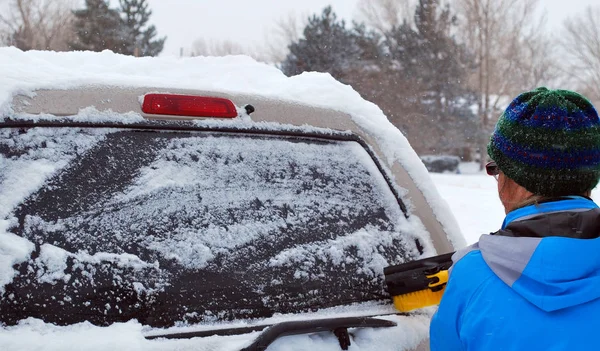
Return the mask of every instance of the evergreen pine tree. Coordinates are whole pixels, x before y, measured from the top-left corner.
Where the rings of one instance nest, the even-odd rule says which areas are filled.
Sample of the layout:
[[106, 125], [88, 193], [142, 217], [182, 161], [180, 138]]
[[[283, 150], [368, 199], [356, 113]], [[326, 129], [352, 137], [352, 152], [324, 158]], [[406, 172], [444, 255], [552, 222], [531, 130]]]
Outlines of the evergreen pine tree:
[[118, 11], [110, 8], [108, 1], [102, 0], [85, 0], [85, 8], [73, 11], [75, 18], [74, 26], [77, 39], [69, 45], [72, 50], [80, 50], [101, 51], [107, 49], [117, 53], [123, 53], [126, 49], [126, 34]]
[[312, 16], [303, 32], [304, 37], [289, 46], [290, 52], [282, 64], [282, 71], [287, 75], [295, 75], [307, 71], [327, 72], [337, 79], [344, 81], [361, 63], [366, 58], [376, 57], [378, 49], [377, 39], [368, 36], [368, 32], [365, 27], [356, 25], [354, 29], [346, 28], [346, 22], [338, 19], [330, 6], [323, 10], [321, 16]]
[[389, 49], [391, 62], [397, 67], [396, 74], [410, 82], [411, 94], [404, 94], [406, 103], [418, 104], [419, 112], [416, 118], [427, 119], [422, 121], [411, 121], [412, 126], [428, 124], [432, 136], [436, 136], [436, 151], [440, 153], [444, 148], [449, 149], [454, 145], [464, 144], [464, 140], [473, 137], [477, 121], [469, 107], [476, 103], [476, 98], [466, 87], [467, 72], [474, 67], [473, 59], [466, 49], [451, 36], [451, 28], [455, 21], [448, 6], [442, 7], [438, 0], [419, 0], [415, 13], [415, 28], [405, 23], [387, 33], [386, 45]]
[[439, 0], [420, 0], [415, 12], [415, 29], [406, 23], [392, 30], [388, 35], [387, 45], [390, 49], [391, 58], [399, 63], [403, 75], [411, 80], [419, 92], [423, 103], [429, 103], [436, 113], [446, 112], [452, 102], [466, 93], [464, 82], [469, 68], [473, 66], [472, 58], [467, 54], [467, 50], [450, 35], [450, 30], [454, 20], [451, 15], [448, 6], [440, 9]]
[[126, 48], [124, 53], [131, 55], [142, 56], [157, 56], [163, 49], [166, 37], [155, 39], [157, 32], [154, 25], [146, 26], [152, 13], [149, 9], [146, 0], [120, 0], [121, 11], [125, 28], [127, 33], [126, 40]]

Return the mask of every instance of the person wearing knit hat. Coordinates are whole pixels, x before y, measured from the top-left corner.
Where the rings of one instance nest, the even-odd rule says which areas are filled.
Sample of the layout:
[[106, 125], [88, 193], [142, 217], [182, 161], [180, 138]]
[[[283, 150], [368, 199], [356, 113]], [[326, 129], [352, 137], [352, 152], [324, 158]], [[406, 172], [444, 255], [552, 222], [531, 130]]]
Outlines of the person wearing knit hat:
[[430, 331], [431, 350], [598, 350], [600, 346], [592, 337], [600, 324], [600, 209], [589, 196], [600, 179], [600, 120], [594, 106], [584, 97], [575, 91], [538, 89], [518, 95], [499, 118], [487, 149], [491, 161], [485, 169], [498, 180], [498, 193], [507, 215], [499, 231], [480, 237], [479, 242], [454, 254], [450, 277], [438, 310], [432, 319]]

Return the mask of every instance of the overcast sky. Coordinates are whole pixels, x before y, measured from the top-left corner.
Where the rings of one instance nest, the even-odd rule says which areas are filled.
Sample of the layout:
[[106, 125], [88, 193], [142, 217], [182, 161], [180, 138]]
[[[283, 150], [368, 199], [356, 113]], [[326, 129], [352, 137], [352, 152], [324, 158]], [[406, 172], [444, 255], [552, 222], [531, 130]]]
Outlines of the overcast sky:
[[[148, 0], [153, 12], [151, 23], [156, 25], [159, 35], [168, 37], [163, 55], [178, 55], [182, 47], [188, 50], [196, 38], [204, 38], [208, 41], [214, 40], [218, 41], [229, 40], [239, 43], [247, 47], [262, 47], [268, 33], [274, 26], [274, 22], [293, 13], [299, 16], [318, 13], [327, 5], [331, 5], [338, 16], [347, 19], [352, 19], [358, 16], [357, 4], [360, 0]], [[563, 20], [567, 17], [584, 11], [587, 6], [594, 5], [600, 6], [600, 0], [539, 0], [541, 7], [546, 10], [549, 27], [554, 31], [560, 31]], [[5, 11], [10, 0], [0, 0], [0, 10]], [[118, 0], [111, 0], [113, 6], [118, 6]]]
[[[163, 55], [179, 55], [180, 47], [190, 48], [195, 39], [202, 37], [208, 40], [230, 40], [251, 47], [261, 46], [267, 34], [274, 26], [273, 22], [293, 12], [299, 15], [319, 12], [329, 3], [340, 17], [352, 19], [358, 15], [357, 6], [358, 0], [148, 0], [153, 11], [151, 22], [156, 25], [159, 34], [168, 36]], [[562, 21], [568, 16], [584, 11], [587, 6], [595, 4], [600, 4], [600, 0], [540, 0], [541, 7], [547, 11], [548, 24], [552, 30], [560, 30]]]

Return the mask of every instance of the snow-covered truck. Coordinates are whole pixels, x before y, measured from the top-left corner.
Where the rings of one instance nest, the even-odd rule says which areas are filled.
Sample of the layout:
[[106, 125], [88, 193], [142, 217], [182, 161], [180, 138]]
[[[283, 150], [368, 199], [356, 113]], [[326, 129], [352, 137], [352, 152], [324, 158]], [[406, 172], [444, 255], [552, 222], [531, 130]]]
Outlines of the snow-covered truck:
[[133, 58], [110, 53], [74, 53], [24, 52], [4, 47], [0, 51], [0, 315], [0, 344], [3, 350], [379, 350], [412, 350], [426, 348], [431, 308], [404, 314], [393, 309], [383, 283], [383, 267], [452, 251], [465, 243], [450, 212], [438, 195], [425, 168], [404, 137], [385, 117], [380, 109], [328, 75], [313, 73], [288, 78], [275, 68], [242, 57], [177, 59], [173, 58]]

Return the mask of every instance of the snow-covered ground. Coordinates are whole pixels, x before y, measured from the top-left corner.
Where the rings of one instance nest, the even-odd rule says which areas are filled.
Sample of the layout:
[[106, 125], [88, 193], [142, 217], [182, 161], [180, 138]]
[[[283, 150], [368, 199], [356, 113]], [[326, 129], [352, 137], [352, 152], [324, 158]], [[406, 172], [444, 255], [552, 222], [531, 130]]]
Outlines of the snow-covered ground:
[[497, 194], [495, 179], [483, 173], [467, 174], [439, 174], [431, 173], [431, 176], [441, 196], [445, 199], [459, 224], [461, 230], [468, 244], [471, 244], [478, 241], [480, 235], [496, 231], [500, 226], [504, 218], [504, 211]]
[[[500, 227], [505, 216], [504, 210], [498, 197], [496, 180], [483, 172], [479, 172], [474, 164], [461, 164], [461, 174], [446, 174], [430, 173], [433, 180], [440, 194], [447, 202], [455, 217], [468, 244], [476, 243], [481, 235], [497, 231]], [[592, 197], [596, 202], [600, 202], [600, 189], [598, 188], [592, 192]]]

